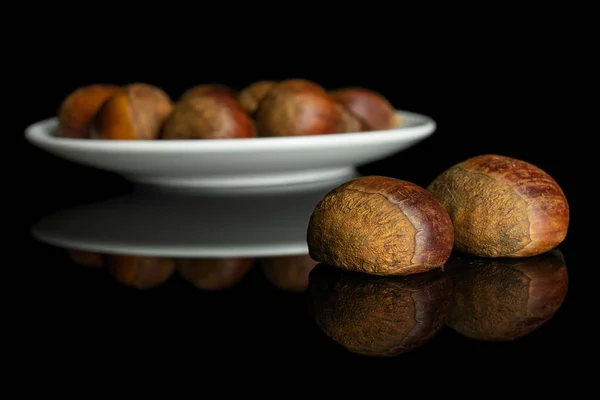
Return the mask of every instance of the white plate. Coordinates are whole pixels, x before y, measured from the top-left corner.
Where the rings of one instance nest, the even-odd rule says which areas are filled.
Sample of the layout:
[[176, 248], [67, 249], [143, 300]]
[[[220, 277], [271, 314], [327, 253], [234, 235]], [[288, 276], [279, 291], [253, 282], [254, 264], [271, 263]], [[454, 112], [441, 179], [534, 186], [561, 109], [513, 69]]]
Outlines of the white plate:
[[56, 136], [58, 121], [54, 118], [35, 123], [26, 129], [26, 137], [33, 144], [60, 157], [82, 164], [117, 173], [132, 181], [163, 186], [179, 186], [200, 188], [266, 186], [307, 182], [335, 178], [352, 172], [356, 167], [397, 153], [428, 137], [435, 131], [436, 125], [432, 119], [424, 115], [403, 111], [397, 111], [403, 121], [398, 128], [383, 131], [307, 136], [217, 140], [203, 140], [109, 141], [61, 138]]
[[354, 175], [345, 178], [316, 183], [290, 186], [280, 191], [271, 190], [232, 194], [220, 193], [201, 194], [153, 190], [139, 190], [133, 194], [93, 204], [68, 209], [43, 218], [32, 229], [33, 236], [43, 242], [63, 248], [113, 254], [171, 257], [225, 258], [230, 257], [264, 257], [308, 254], [306, 235], [308, 221], [317, 202], [331, 189], [346, 181], [358, 177]]

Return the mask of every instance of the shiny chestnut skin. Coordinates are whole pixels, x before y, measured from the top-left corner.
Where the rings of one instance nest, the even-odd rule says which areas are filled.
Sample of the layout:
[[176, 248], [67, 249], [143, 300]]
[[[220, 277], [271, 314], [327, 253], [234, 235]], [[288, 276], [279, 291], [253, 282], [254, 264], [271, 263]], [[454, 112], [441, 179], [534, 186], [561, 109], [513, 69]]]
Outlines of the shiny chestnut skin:
[[185, 101], [189, 99], [201, 96], [225, 96], [234, 99], [238, 99], [238, 92], [232, 88], [228, 86], [220, 84], [203, 84], [191, 88], [185, 91], [180, 97], [179, 101]]
[[308, 296], [311, 312], [317, 324], [325, 334], [351, 352], [367, 356], [382, 357], [391, 357], [404, 354], [421, 346], [428, 341], [445, 326], [452, 299], [452, 282], [449, 275], [438, 270], [408, 277], [383, 277], [341, 270], [320, 263], [311, 272], [309, 278]]
[[538, 167], [522, 160], [500, 155], [488, 154], [470, 158], [451, 167], [434, 179], [427, 188], [447, 209], [455, 229], [455, 246], [459, 251], [482, 257], [526, 257], [540, 254], [557, 246], [566, 238], [569, 222], [569, 206], [564, 193], [556, 181], [547, 173]]
[[294, 292], [302, 292], [306, 290], [308, 286], [309, 273], [318, 263], [307, 255], [297, 255], [295, 256], [282, 256], [265, 258], [261, 259], [261, 268], [265, 276], [270, 283], [282, 290]]
[[256, 136], [255, 124], [250, 117], [242, 108], [237, 99], [226, 95], [203, 95], [190, 97], [177, 103], [173, 111], [164, 124], [161, 135], [161, 139], [170, 140], [193, 139], [224, 139], [251, 138]]
[[258, 130], [260, 136], [270, 137], [330, 134], [338, 132], [342, 117], [340, 110], [324, 89], [315, 83], [300, 79], [290, 79], [275, 84], [262, 100], [254, 116]]
[[361, 88], [344, 88], [328, 92], [332, 99], [342, 105], [351, 114], [359, 120], [363, 131], [386, 130], [398, 126], [401, 121], [400, 117], [396, 113], [396, 111], [389, 101], [382, 95], [372, 90]]
[[276, 83], [275, 81], [263, 80], [254, 83], [248, 86], [241, 90], [239, 94], [238, 99], [242, 107], [248, 114], [253, 115], [256, 111], [260, 103], [269, 91], [273, 88]]
[[248, 272], [252, 267], [254, 260], [250, 258], [209, 258], [205, 259], [199, 258], [182, 258], [176, 260], [177, 270], [180, 276], [199, 289], [207, 291], [216, 291], [226, 289], [231, 287], [238, 283]]
[[173, 105], [169, 96], [161, 89], [154, 86], [142, 83], [135, 83], [123, 87], [118, 90], [106, 100], [95, 116], [92, 131], [92, 137], [107, 140], [149, 140], [158, 139], [163, 123], [172, 111]]
[[343, 269], [378, 275], [407, 275], [425, 272], [442, 266], [450, 256], [453, 246], [453, 227], [447, 212], [431, 193], [412, 182], [381, 176], [366, 176], [349, 181], [330, 191], [315, 207], [308, 224], [307, 239], [310, 256], [315, 260]]
[[91, 84], [77, 89], [68, 95], [63, 101], [58, 111], [58, 118], [59, 122], [58, 133], [59, 137], [83, 139], [89, 139], [91, 135], [91, 130], [94, 118], [96, 114], [104, 102], [119, 88], [117, 85], [103, 84]]
[[454, 280], [454, 300], [447, 324], [455, 331], [469, 338], [482, 341], [505, 341], [514, 340], [529, 334], [543, 325], [554, 316], [565, 300], [568, 289], [568, 274], [564, 257], [560, 249], [554, 249], [539, 255], [522, 258], [484, 258], [466, 255], [450, 260], [447, 270]]
[[108, 270], [120, 284], [137, 289], [148, 289], [153, 288], [167, 281], [171, 276], [175, 269], [175, 263], [170, 259], [157, 257], [130, 255], [111, 255], [104, 255], [104, 262]]

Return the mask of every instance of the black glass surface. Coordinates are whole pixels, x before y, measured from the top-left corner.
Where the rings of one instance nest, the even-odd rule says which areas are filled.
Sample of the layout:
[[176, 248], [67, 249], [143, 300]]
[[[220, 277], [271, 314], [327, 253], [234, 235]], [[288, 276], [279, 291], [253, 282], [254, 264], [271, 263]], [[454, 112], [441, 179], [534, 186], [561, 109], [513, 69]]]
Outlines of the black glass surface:
[[[42, 72], [35, 84], [43, 88], [23, 126], [54, 115], [61, 100], [72, 90], [87, 83], [144, 81], [158, 85], [174, 96], [200, 82], [222, 82], [238, 89], [255, 80], [303, 76], [329, 87], [365, 86], [383, 93], [396, 107], [430, 115], [439, 125], [434, 135], [410, 149], [360, 168], [361, 175], [384, 175], [426, 186], [437, 174], [457, 162], [478, 154], [497, 153], [528, 161], [544, 169], [561, 185], [570, 203], [571, 222], [566, 240], [556, 249], [540, 256], [517, 260], [482, 259], [455, 253], [442, 270], [405, 278], [383, 278], [343, 272], [325, 265], [318, 265], [311, 276], [266, 276], [260, 260], [252, 256], [251, 267], [230, 285], [211, 281], [210, 290], [169, 266], [169, 260], [148, 260], [140, 270], [152, 276], [137, 276], [110, 256], [102, 259], [103, 268], [95, 265], [99, 259], [40, 242], [29, 231], [40, 220], [55, 212], [131, 194], [136, 188], [119, 176], [70, 163], [23, 143], [30, 170], [26, 171], [25, 247], [18, 252], [24, 257], [19, 266], [28, 277], [18, 282], [20, 295], [30, 303], [27, 324], [45, 333], [30, 343], [40, 357], [58, 356], [84, 363], [99, 357], [127, 357], [147, 361], [184, 355], [185, 359], [207, 362], [253, 360], [294, 364], [307, 362], [354, 366], [424, 361], [459, 360], [469, 363], [524, 363], [539, 368], [572, 355], [575, 338], [577, 262], [574, 246], [578, 224], [575, 180], [567, 138], [559, 131], [556, 112], [540, 106], [544, 87], [534, 76], [530, 81], [473, 76], [463, 70], [439, 75], [431, 69], [407, 65], [399, 79], [396, 70], [383, 68], [375, 78], [372, 73], [337, 75], [331, 70], [264, 69], [263, 74], [232, 78], [216, 67], [207, 69], [206, 78], [185, 78], [176, 82], [162, 75], [136, 74], [135, 69], [106, 69], [101, 72], [81, 72], [59, 82]], [[251, 236], [254, 226], [238, 227]], [[162, 226], [147, 226], [147, 230], [160, 232]]]

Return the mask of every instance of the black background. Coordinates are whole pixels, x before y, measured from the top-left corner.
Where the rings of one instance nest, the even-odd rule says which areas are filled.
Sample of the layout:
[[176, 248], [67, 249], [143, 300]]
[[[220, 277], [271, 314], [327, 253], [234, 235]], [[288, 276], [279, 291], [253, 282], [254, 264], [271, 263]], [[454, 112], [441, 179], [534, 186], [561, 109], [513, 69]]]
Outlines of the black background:
[[[255, 360], [296, 365], [311, 362], [341, 365], [398, 366], [408, 363], [457, 360], [470, 365], [496, 365], [506, 362], [543, 369], [572, 354], [574, 342], [576, 265], [574, 247], [577, 219], [575, 178], [570, 141], [570, 122], [561, 112], [563, 99], [557, 90], [565, 76], [557, 60], [564, 45], [560, 30], [538, 15], [495, 22], [486, 18], [476, 25], [453, 24], [430, 27], [424, 14], [409, 14], [423, 25], [401, 31], [402, 20], [382, 20], [378, 31], [354, 18], [346, 21], [353, 28], [320, 30], [330, 20], [291, 22], [287, 28], [268, 19], [255, 20], [251, 31], [232, 20], [202, 30], [198, 27], [211, 18], [207, 15], [167, 37], [160, 34], [163, 25], [149, 21], [145, 29], [133, 29], [117, 18], [74, 25], [63, 23], [45, 26], [24, 56], [23, 71], [29, 74], [20, 101], [29, 105], [21, 117], [21, 131], [29, 124], [54, 115], [64, 97], [79, 86], [101, 82], [121, 84], [140, 81], [157, 85], [176, 98], [182, 91], [196, 84], [218, 82], [240, 89], [254, 81], [265, 79], [306, 78], [328, 87], [363, 86], [380, 92], [398, 108], [426, 114], [435, 119], [439, 127], [432, 137], [398, 155], [364, 167], [362, 173], [392, 176], [425, 185], [445, 168], [468, 157], [486, 153], [504, 154], [531, 162], [551, 174], [563, 188], [570, 202], [572, 221], [568, 237], [561, 246], [569, 269], [570, 287], [566, 301], [553, 319], [530, 335], [510, 343], [493, 344], [470, 341], [447, 329], [420, 349], [390, 361], [367, 359], [349, 354], [323, 336], [306, 314], [304, 296], [284, 293], [269, 286], [256, 270], [232, 292], [206, 295], [176, 279], [152, 291], [136, 292], [116, 285], [105, 272], [74, 266], [63, 252], [27, 238], [28, 227], [44, 215], [61, 208], [111, 197], [132, 188], [118, 176], [76, 165], [44, 153], [22, 141], [27, 166], [22, 168], [27, 184], [23, 192], [26, 245], [23, 266], [28, 278], [19, 282], [19, 292], [32, 311], [21, 317], [32, 338], [28, 348], [41, 364], [57, 358], [90, 367], [106, 359], [155, 367], [166, 361], [246, 363]], [[371, 23], [375, 16], [363, 15]]]

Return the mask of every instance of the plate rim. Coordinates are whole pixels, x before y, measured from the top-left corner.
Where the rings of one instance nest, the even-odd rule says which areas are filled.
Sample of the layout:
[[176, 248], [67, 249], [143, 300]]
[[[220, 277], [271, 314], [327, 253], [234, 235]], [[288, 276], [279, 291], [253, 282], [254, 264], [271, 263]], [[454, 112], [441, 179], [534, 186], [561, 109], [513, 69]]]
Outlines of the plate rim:
[[425, 138], [434, 132], [437, 128], [437, 122], [432, 118], [423, 114], [402, 110], [396, 110], [396, 114], [400, 117], [406, 117], [420, 120], [417, 125], [384, 130], [323, 135], [311, 135], [288, 137], [268, 137], [229, 139], [220, 139], [200, 140], [196, 139], [176, 140], [132, 140], [112, 141], [66, 138], [57, 137], [50, 134], [50, 129], [55, 129], [58, 124], [58, 117], [53, 117], [38, 121], [26, 127], [25, 132], [25, 137], [31, 144], [45, 148], [51, 147], [76, 150], [122, 152], [136, 151], [151, 152], [179, 152], [200, 151], [223, 152], [241, 152], [255, 150], [264, 150], [309, 148], [330, 145], [345, 147], [367, 142], [378, 143], [385, 141], [413, 140]]

